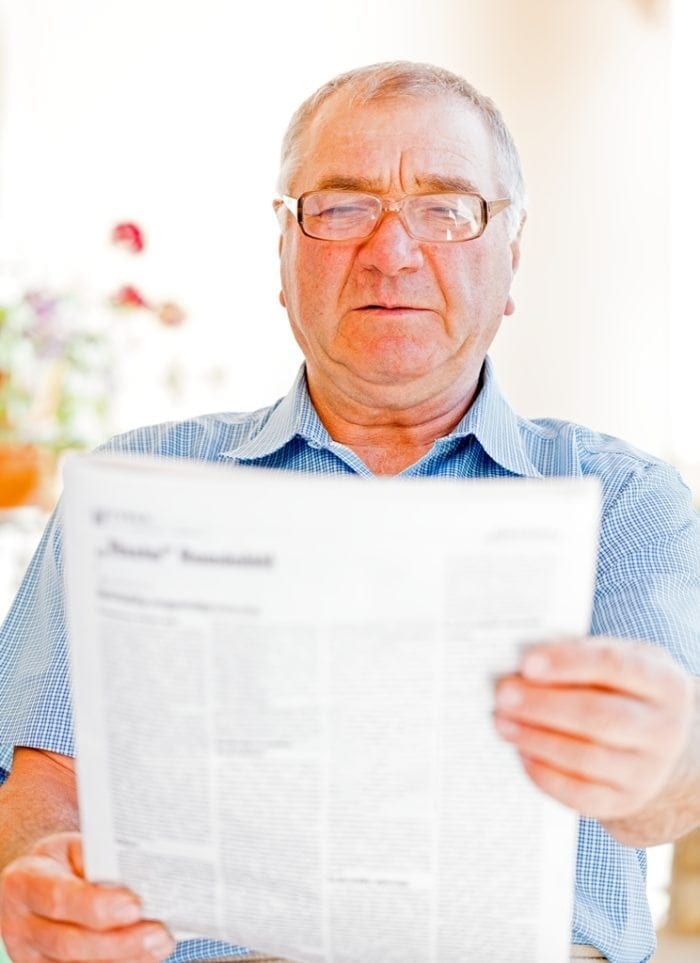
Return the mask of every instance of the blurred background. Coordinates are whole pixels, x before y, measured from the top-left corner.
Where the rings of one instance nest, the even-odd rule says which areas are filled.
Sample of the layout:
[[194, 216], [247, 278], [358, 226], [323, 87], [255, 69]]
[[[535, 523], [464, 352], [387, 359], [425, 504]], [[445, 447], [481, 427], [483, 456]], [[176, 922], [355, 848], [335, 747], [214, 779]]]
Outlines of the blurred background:
[[[4, 609], [56, 492], [52, 472], [61, 454], [135, 425], [213, 410], [245, 410], [268, 404], [287, 391], [301, 359], [278, 301], [277, 227], [272, 208], [280, 138], [292, 111], [305, 96], [335, 73], [364, 63], [401, 58], [432, 61], [461, 73], [498, 103], [520, 149], [528, 185], [529, 215], [515, 290], [516, 314], [506, 319], [492, 353], [504, 392], [520, 414], [570, 419], [616, 435], [676, 464], [696, 493], [700, 492], [697, 372], [700, 344], [695, 282], [700, 201], [696, 186], [700, 160], [696, 98], [700, 77], [696, 50], [700, 13], [695, 0], [370, 0], [302, 0], [235, 5], [229, 0], [0, 0], [0, 493], [0, 607]], [[670, 847], [658, 854], [658, 919], [664, 917]]]
[[[695, 485], [700, 458], [695, 371], [700, 344], [692, 284], [699, 202], [694, 186], [699, 165], [694, 85], [678, 75], [698, 70], [693, 54], [682, 50], [698, 34], [696, 4], [685, 0], [389, 0], [265, 2], [236, 7], [228, 0], [134, 0], [97, 4], [89, 0], [6, 0], [0, 3], [0, 262], [3, 274], [30, 288], [92, 306], [128, 285], [149, 302], [174, 303], [188, 315], [181, 325], [139, 323], [128, 310], [109, 319], [110, 328], [127, 328], [128, 372], [123, 370], [109, 430], [211, 409], [247, 409], [265, 404], [287, 391], [300, 359], [278, 302], [277, 231], [271, 208], [281, 134], [295, 105], [330, 75], [359, 64], [394, 58], [430, 60], [462, 73], [499, 104], [520, 148], [529, 189], [529, 213], [513, 318], [506, 319], [493, 352], [503, 388], [520, 413], [568, 418], [620, 436], [681, 466]], [[109, 243], [111, 229], [121, 222], [136, 222], [147, 245], [138, 258]]]

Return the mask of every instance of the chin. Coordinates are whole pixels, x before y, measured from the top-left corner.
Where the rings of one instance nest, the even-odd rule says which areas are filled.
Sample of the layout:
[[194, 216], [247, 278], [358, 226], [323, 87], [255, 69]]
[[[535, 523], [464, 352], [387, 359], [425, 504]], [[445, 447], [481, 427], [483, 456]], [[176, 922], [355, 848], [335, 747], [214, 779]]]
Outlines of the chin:
[[426, 351], [416, 351], [414, 345], [412, 351], [401, 350], [383, 351], [366, 355], [348, 366], [355, 374], [364, 380], [378, 386], [390, 386], [428, 378], [442, 367], [442, 361]]

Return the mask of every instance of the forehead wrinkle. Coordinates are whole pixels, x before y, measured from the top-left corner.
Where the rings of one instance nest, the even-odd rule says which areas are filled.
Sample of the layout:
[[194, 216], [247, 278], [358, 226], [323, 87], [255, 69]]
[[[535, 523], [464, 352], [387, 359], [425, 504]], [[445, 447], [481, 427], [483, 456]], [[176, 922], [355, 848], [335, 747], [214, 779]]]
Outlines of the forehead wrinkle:
[[481, 193], [475, 182], [465, 175], [458, 173], [444, 173], [435, 171], [405, 170], [402, 158], [400, 177], [401, 182], [418, 188], [421, 193], [461, 192], [468, 193]]
[[[446, 175], [431, 173], [414, 175], [412, 179], [417, 187], [423, 192], [429, 193], [454, 192], [479, 193], [478, 189], [474, 182], [468, 178], [457, 175]], [[384, 194], [384, 183], [380, 180], [367, 177], [329, 174], [321, 178], [314, 189], [321, 190], [356, 191], [378, 194]]]
[[375, 193], [380, 193], [382, 188], [382, 182], [376, 179], [360, 176], [353, 176], [337, 174], [328, 174], [321, 178], [317, 183], [315, 190], [338, 190], [357, 191]]
[[[417, 103], [420, 110], [405, 110], [401, 102], [391, 111], [386, 104], [350, 106], [334, 98], [322, 107], [307, 132], [302, 159], [291, 177], [298, 191], [326, 189], [357, 190], [387, 196], [391, 193], [423, 193], [458, 191], [475, 192], [491, 198], [497, 188], [492, 141], [480, 118], [469, 112], [449, 110], [450, 104], [435, 103], [436, 117], [430, 104]], [[431, 108], [427, 120], [424, 116], [426, 106]]]
[[476, 192], [477, 188], [474, 182], [468, 178], [458, 175], [427, 174], [425, 175], [417, 175], [415, 178], [416, 185], [421, 188], [431, 191], [440, 192]]

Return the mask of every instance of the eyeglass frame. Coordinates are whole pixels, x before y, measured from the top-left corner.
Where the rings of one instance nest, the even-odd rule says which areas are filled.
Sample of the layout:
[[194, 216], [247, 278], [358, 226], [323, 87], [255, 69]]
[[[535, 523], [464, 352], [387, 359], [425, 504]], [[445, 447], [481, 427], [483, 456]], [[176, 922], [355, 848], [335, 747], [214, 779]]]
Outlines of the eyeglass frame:
[[[512, 204], [512, 198], [501, 198], [489, 201], [477, 192], [467, 191], [441, 191], [416, 194], [404, 194], [397, 198], [391, 199], [367, 191], [350, 191], [325, 189], [304, 192], [297, 198], [282, 194], [276, 199], [282, 202], [294, 217], [300, 229], [305, 236], [315, 240], [325, 240], [334, 243], [340, 243], [367, 239], [377, 231], [387, 212], [396, 213], [409, 236], [424, 243], [463, 243], [477, 239], [483, 235], [491, 218], [495, 216]], [[417, 237], [412, 233], [403, 216], [402, 208], [405, 201], [410, 198], [443, 195], [455, 195], [475, 197], [480, 201], [482, 213], [482, 224], [480, 232], [468, 238], [454, 239], [450, 238], [436, 239], [435, 240]], [[303, 225], [303, 204], [308, 196], [320, 193], [337, 193], [358, 194], [375, 198], [381, 202], [381, 213], [373, 227], [367, 234], [345, 238], [322, 238], [308, 232]]]

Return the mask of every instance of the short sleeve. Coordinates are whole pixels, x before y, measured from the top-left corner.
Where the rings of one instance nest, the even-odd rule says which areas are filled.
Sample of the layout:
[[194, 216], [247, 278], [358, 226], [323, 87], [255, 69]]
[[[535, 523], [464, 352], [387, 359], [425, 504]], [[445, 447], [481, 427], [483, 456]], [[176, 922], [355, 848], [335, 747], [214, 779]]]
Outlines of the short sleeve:
[[677, 661], [693, 674], [700, 674], [700, 521], [693, 507], [690, 493], [675, 470], [665, 463], [654, 461], [635, 471], [604, 507], [592, 626], [592, 634], [616, 636], [657, 642], [667, 648]]
[[0, 630], [0, 745], [4, 754], [2, 764], [6, 765], [8, 749], [15, 746], [27, 746], [46, 749], [68, 755], [74, 755], [74, 748], [69, 669], [66, 641], [61, 543], [60, 506], [50, 520], [25, 575], [13, 604]]

